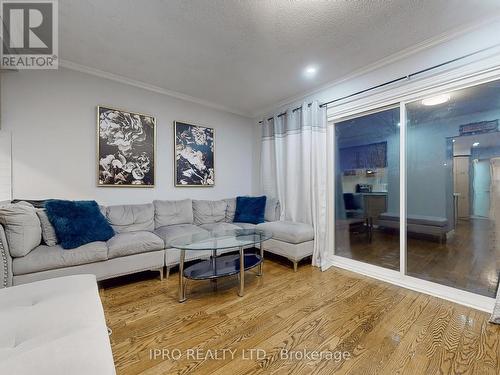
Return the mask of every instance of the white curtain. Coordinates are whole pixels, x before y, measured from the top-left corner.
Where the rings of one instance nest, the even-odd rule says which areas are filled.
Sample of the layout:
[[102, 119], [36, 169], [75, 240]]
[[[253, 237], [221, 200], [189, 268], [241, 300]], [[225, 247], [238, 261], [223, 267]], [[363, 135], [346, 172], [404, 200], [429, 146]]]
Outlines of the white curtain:
[[315, 236], [313, 259], [312, 263], [316, 266], [324, 266], [328, 258], [327, 239], [328, 216], [327, 187], [327, 131], [326, 108], [320, 106], [316, 101], [309, 105], [305, 102], [300, 110], [289, 110], [283, 115], [263, 120], [262, 128], [261, 179], [263, 191], [268, 197], [278, 198], [281, 204], [281, 220], [295, 221], [312, 224], [314, 228]]

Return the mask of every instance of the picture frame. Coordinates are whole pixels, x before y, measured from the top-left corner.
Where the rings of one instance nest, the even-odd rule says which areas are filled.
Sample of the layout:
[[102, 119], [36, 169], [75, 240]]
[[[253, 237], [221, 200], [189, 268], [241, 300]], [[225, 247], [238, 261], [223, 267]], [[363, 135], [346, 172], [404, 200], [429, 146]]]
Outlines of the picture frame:
[[97, 109], [97, 147], [96, 151], [97, 171], [97, 187], [118, 187], [151, 188], [155, 187], [156, 173], [156, 118], [151, 115], [114, 108], [109, 106], [99, 105]]
[[215, 129], [207, 126], [193, 124], [183, 121], [174, 121], [174, 185], [177, 187], [211, 187], [215, 186]]

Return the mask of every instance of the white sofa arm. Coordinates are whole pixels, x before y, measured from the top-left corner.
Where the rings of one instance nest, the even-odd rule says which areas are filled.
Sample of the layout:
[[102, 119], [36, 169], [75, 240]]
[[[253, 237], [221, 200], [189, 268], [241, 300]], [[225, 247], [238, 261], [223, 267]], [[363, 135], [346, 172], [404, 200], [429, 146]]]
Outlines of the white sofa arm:
[[12, 286], [12, 281], [13, 277], [12, 272], [12, 258], [9, 251], [8, 244], [6, 238], [4, 229], [2, 225], [0, 225], [0, 262], [1, 260], [0, 267], [0, 288], [4, 288]]

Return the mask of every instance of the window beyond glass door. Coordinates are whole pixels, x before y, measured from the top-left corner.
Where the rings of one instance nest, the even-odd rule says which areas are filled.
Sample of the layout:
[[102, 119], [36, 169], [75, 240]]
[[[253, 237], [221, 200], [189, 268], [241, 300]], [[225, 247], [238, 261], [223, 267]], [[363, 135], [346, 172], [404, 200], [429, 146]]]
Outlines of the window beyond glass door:
[[335, 169], [336, 173], [335, 192], [335, 254], [359, 261], [396, 270], [399, 270], [399, 233], [400, 229], [399, 210], [400, 197], [399, 168], [400, 151], [399, 144], [400, 111], [398, 106], [392, 108], [366, 114], [335, 123]]
[[498, 126], [500, 115], [500, 83], [496, 81], [444, 94], [410, 103], [406, 105], [407, 121], [407, 274], [416, 277], [487, 296], [494, 297], [498, 281], [500, 246], [500, 134]]

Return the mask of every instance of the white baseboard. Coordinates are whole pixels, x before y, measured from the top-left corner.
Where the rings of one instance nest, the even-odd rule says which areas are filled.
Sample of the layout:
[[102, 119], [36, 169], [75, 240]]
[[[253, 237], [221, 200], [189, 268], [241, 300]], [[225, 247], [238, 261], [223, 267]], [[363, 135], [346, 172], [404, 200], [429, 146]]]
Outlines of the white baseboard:
[[346, 258], [338, 256], [334, 256], [329, 261], [330, 265], [336, 267], [351, 271], [405, 288], [430, 295], [440, 298], [485, 312], [492, 313], [495, 302], [495, 299], [432, 282], [401, 274], [399, 271], [391, 270]]

